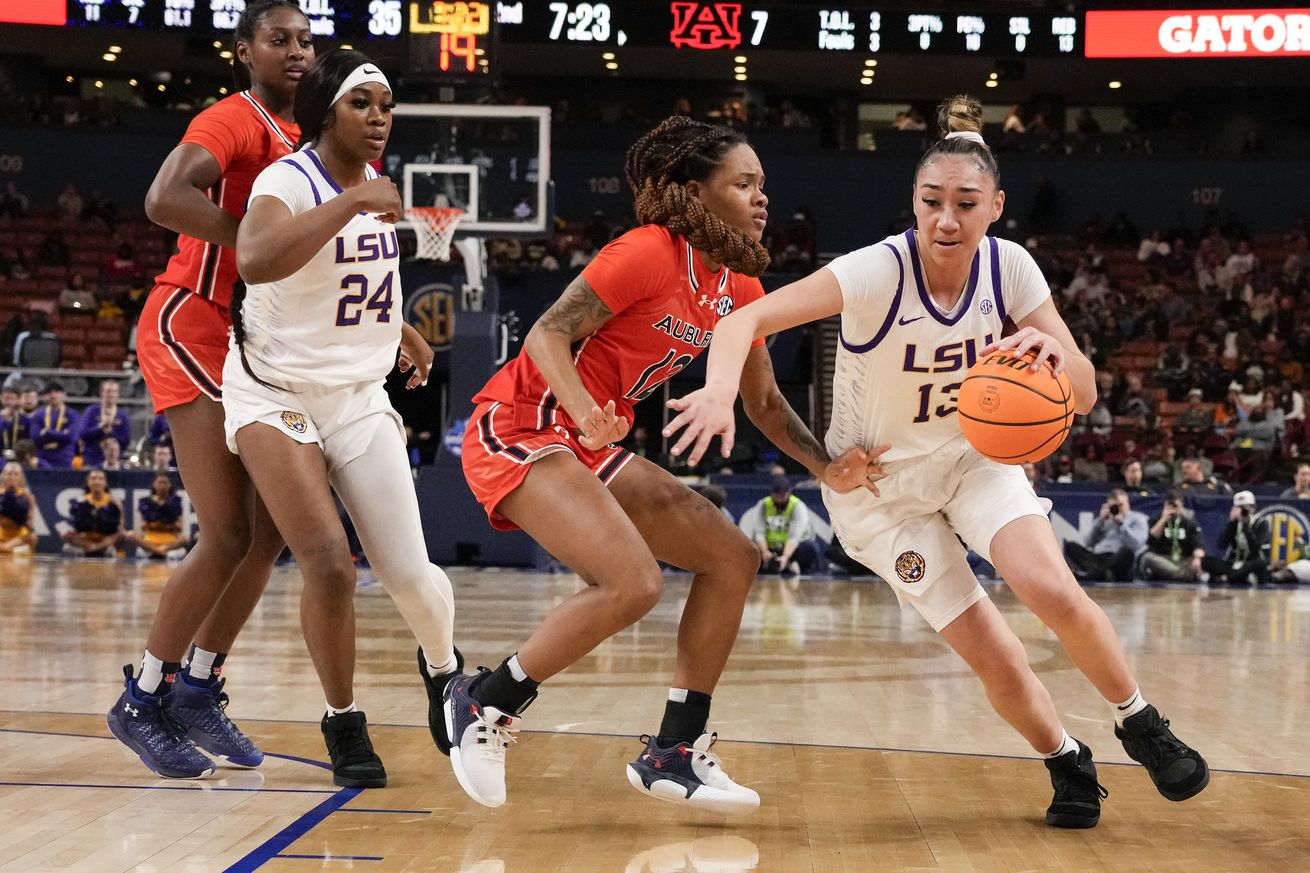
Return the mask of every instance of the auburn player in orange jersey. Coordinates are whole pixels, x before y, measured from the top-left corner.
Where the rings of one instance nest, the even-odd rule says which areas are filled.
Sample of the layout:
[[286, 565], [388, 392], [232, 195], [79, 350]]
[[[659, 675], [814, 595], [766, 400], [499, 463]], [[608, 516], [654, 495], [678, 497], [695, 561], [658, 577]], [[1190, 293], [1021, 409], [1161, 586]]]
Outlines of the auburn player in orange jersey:
[[[247, 78], [250, 86], [201, 112], [159, 170], [145, 201], [150, 219], [179, 233], [178, 250], [158, 279], [138, 322], [138, 358], [157, 411], [168, 415], [177, 463], [203, 532], [195, 547], [175, 570], [164, 591], [149, 635], [139, 677], [126, 667], [126, 688], [108, 718], [110, 729], [154, 771], [168, 777], [196, 777], [212, 771], [215, 764], [195, 746], [241, 766], [258, 766], [264, 755], [224, 714], [220, 669], [227, 651], [260, 597], [283, 545], [240, 461], [226, 447], [220, 377], [228, 347], [228, 307], [237, 278], [234, 250], [238, 228], [253, 181], [264, 168], [293, 151], [300, 133], [291, 116], [298, 82], [315, 58], [309, 23], [295, 0], [251, 0], [240, 17], [235, 36], [238, 79]], [[192, 642], [187, 672], [181, 674], [182, 660]]]
[[[479, 392], [463, 445], [462, 461], [468, 482], [496, 528], [522, 528], [589, 584], [555, 608], [522, 646], [495, 670], [457, 678], [446, 687], [446, 716], [456, 776], [472, 798], [492, 807], [505, 802], [504, 753], [538, 685], [650, 611], [661, 595], [660, 560], [695, 573], [679, 628], [676, 667], [662, 725], [626, 773], [635, 788], [658, 798], [724, 812], [746, 812], [759, 807], [759, 795], [728, 778], [710, 747], [716, 736], [706, 731], [711, 697], [735, 640], [747, 594], [759, 564], [756, 547], [709, 502], [663, 469], [612, 444], [627, 434], [634, 404], [681, 370], [706, 348], [718, 319], [765, 294], [758, 279], [769, 259], [760, 241], [768, 215], [760, 160], [740, 133], [674, 116], [641, 138], [627, 154], [626, 169], [641, 226], [607, 245], [532, 328], [522, 351]], [[809, 458], [815, 475], [826, 476], [830, 459], [782, 398], [762, 340], [752, 348], [742, 392], [747, 413], [763, 433], [794, 456]]]

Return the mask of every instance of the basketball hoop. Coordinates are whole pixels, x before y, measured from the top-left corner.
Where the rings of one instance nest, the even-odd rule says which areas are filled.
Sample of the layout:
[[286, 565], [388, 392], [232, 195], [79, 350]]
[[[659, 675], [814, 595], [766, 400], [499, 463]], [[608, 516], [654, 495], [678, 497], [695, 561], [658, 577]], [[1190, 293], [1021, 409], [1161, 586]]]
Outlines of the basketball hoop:
[[416, 258], [433, 260], [448, 261], [450, 257], [450, 247], [454, 232], [465, 213], [463, 209], [451, 207], [410, 207], [405, 210], [406, 217], [415, 228], [417, 243]]

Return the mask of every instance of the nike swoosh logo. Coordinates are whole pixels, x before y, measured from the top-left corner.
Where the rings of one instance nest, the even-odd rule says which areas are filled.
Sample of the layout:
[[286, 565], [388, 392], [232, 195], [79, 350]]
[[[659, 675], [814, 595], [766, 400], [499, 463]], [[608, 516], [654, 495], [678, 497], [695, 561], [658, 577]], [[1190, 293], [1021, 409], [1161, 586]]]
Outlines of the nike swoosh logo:
[[362, 69], [364, 73], [373, 75], [374, 74], [379, 74], [380, 72], [378, 69], [372, 68], [366, 66]]
[[904, 317], [901, 317], [898, 322], [899, 325], [904, 326], [925, 318], [927, 316], [919, 316], [917, 317], [908, 319]]

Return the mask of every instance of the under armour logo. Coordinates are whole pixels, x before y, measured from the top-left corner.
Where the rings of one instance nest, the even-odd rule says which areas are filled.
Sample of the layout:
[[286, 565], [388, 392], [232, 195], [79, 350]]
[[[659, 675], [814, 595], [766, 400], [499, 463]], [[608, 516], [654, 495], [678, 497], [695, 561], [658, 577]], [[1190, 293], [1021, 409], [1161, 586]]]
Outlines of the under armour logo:
[[139, 710], [135, 708], [131, 705], [125, 702], [124, 706], [124, 710], [129, 713], [133, 716], [139, 716]]

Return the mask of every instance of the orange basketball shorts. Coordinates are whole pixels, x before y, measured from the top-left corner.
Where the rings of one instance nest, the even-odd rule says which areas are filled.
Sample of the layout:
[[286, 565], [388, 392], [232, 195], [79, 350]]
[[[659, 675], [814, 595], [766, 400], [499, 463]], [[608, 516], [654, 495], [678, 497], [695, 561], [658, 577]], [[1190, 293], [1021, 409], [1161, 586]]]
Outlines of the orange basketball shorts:
[[203, 395], [214, 401], [222, 401], [222, 371], [228, 348], [229, 315], [225, 307], [203, 298], [187, 289], [158, 284], [150, 293], [138, 322], [137, 341], [138, 361], [154, 403], [154, 412], [159, 413], [190, 402]]
[[483, 506], [493, 527], [500, 530], [517, 530], [518, 525], [496, 512], [497, 505], [523, 482], [534, 462], [553, 452], [568, 452], [589, 469], [605, 484], [611, 482], [633, 457], [630, 451], [611, 444], [595, 452], [584, 448], [575, 433], [559, 425], [537, 430], [537, 406], [519, 407], [498, 402], [483, 402], [475, 408], [464, 434], [461, 457], [465, 477], [476, 498]]

